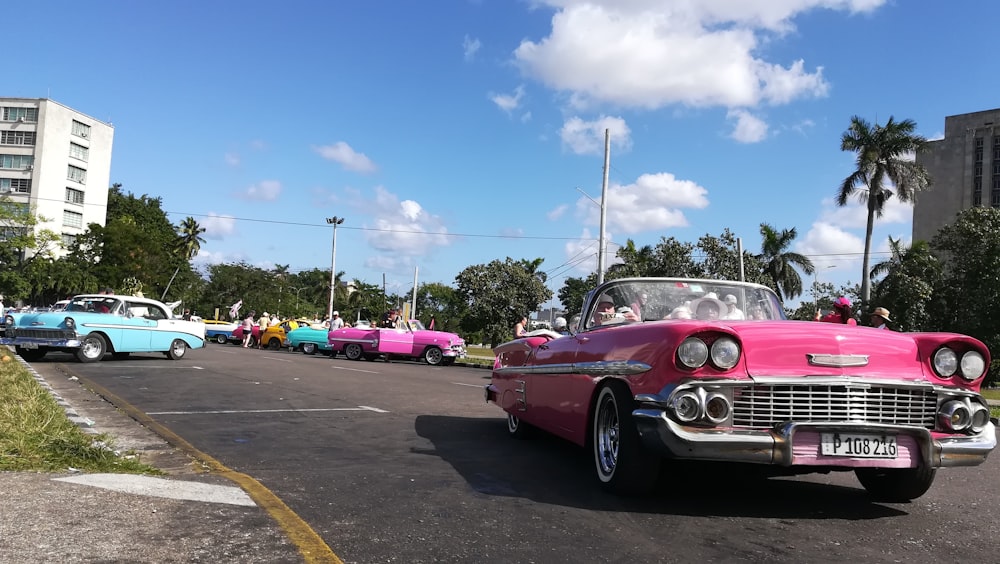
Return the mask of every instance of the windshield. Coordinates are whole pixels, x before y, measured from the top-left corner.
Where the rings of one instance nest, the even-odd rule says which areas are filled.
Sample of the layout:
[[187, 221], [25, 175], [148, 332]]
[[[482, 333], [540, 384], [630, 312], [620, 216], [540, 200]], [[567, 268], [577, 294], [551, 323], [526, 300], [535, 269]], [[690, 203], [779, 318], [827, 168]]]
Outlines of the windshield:
[[786, 318], [780, 302], [774, 292], [762, 286], [729, 281], [691, 280], [683, 279], [627, 279], [609, 283], [601, 288], [601, 294], [591, 301], [589, 311], [584, 320], [587, 328], [614, 323], [677, 319], [719, 320], [731, 321], [748, 320], [773, 320]]
[[105, 296], [79, 296], [74, 298], [65, 306], [65, 311], [74, 312], [115, 313], [120, 303], [117, 299]]
[[426, 329], [420, 320], [414, 319], [409, 321], [409, 322], [412, 331], [422, 331]]

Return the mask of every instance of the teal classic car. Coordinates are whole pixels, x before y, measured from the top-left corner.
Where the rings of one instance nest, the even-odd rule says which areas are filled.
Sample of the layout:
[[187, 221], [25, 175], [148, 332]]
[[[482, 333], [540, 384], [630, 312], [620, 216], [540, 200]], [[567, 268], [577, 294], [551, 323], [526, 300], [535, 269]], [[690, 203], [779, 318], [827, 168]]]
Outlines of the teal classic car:
[[13, 345], [18, 355], [29, 361], [39, 360], [51, 351], [72, 352], [81, 363], [98, 362], [109, 352], [116, 358], [126, 357], [131, 353], [161, 352], [174, 361], [184, 357], [189, 348], [201, 348], [206, 345], [204, 323], [175, 318], [165, 304], [155, 300], [132, 296], [102, 295], [77, 295], [69, 303], [64, 311], [22, 314], [18, 316], [7, 315], [0, 344]]
[[284, 344], [292, 351], [297, 351], [301, 350], [303, 353], [311, 355], [321, 351], [328, 353], [333, 349], [328, 342], [328, 329], [320, 325], [307, 325], [303, 324], [287, 333]]

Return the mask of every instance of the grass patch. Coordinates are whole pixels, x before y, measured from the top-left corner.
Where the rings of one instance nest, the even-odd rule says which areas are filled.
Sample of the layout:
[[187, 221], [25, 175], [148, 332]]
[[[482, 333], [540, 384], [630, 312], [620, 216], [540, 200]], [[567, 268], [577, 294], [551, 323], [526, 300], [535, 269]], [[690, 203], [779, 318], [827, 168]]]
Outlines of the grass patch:
[[[70, 467], [87, 472], [137, 473], [162, 474], [159, 470], [140, 462], [134, 453], [115, 454], [112, 438], [106, 434], [92, 435], [84, 432], [67, 418], [65, 411], [21, 364], [12, 359], [0, 364], [0, 471], [22, 471], [65, 472]], [[0, 356], [13, 356], [5, 349], [0, 349]]]
[[467, 355], [472, 356], [486, 357], [490, 357], [491, 359], [495, 356], [492, 349], [488, 347], [484, 347], [468, 346], [467, 344], [466, 349]]
[[1000, 400], [1000, 388], [992, 388], [988, 389], [982, 389], [981, 393], [986, 399]]

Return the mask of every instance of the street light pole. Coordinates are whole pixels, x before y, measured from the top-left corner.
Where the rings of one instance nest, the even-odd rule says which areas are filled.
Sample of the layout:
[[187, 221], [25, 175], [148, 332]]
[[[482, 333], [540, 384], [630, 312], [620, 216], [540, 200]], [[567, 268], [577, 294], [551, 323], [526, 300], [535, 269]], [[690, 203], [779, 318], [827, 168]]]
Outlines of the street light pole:
[[608, 185], [610, 160], [610, 136], [609, 129], [605, 129], [605, 155], [603, 176], [601, 206], [600, 221], [600, 227], [598, 263], [598, 272], [597, 283], [602, 284], [604, 280], [604, 274], [606, 262], [606, 209]]
[[331, 264], [331, 273], [330, 292], [327, 315], [327, 318], [332, 320], [332, 314], [334, 306], [334, 295], [336, 280], [336, 240], [337, 226], [343, 223], [345, 218], [334, 216], [326, 219], [326, 223], [333, 225], [332, 251]]

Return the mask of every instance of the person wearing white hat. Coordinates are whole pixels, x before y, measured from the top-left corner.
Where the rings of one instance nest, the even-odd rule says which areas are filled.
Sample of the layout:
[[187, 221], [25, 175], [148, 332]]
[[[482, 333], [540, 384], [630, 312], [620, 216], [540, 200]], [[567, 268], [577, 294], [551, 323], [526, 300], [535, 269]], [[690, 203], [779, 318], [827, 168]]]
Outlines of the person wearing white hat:
[[885, 307], [876, 307], [873, 311], [870, 317], [872, 327], [879, 329], [889, 329], [887, 322], [891, 322], [890, 313]]
[[723, 301], [727, 306], [726, 314], [725, 312], [721, 318], [729, 320], [742, 320], [746, 319], [744, 312], [738, 308], [738, 301], [735, 295], [731, 294], [724, 295]]
[[344, 322], [339, 315], [339, 313], [336, 309], [332, 313], [332, 318], [330, 324], [330, 329], [333, 330], [343, 328]]
[[690, 310], [694, 313], [694, 317], [699, 320], [716, 320], [721, 319], [724, 314], [728, 309], [727, 305], [716, 297], [710, 294], [692, 301], [690, 305]]

